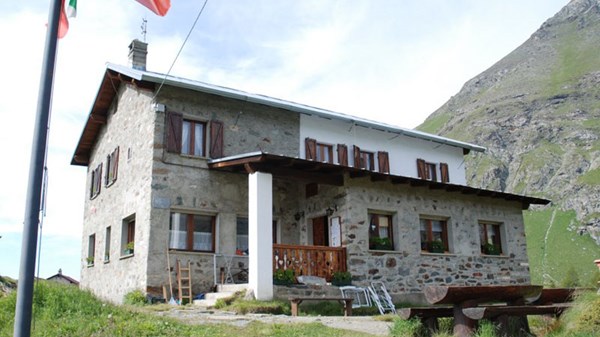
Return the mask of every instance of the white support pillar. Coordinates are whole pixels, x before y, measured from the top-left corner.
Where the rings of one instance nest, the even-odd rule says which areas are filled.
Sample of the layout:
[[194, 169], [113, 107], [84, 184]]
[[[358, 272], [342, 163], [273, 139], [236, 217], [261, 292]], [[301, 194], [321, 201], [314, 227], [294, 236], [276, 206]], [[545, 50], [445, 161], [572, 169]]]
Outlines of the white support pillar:
[[259, 300], [270, 300], [273, 298], [272, 235], [272, 175], [268, 173], [258, 172], [249, 174], [249, 193], [248, 197], [249, 201], [248, 211], [249, 215], [249, 287], [254, 293], [255, 298]]

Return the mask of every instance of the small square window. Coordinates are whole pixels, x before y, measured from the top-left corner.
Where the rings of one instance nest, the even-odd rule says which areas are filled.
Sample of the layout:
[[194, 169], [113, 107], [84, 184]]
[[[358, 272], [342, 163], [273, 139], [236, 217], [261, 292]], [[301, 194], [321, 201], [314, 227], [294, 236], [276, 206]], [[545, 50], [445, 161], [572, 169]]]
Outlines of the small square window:
[[121, 239], [121, 250], [123, 256], [133, 255], [135, 248], [135, 223], [136, 225], [135, 215], [133, 215], [123, 220], [122, 226]]
[[501, 232], [501, 224], [498, 223], [480, 222], [479, 226], [479, 230], [481, 247], [481, 253], [487, 255], [499, 255], [503, 254]]
[[392, 216], [387, 214], [369, 213], [369, 249], [376, 250], [394, 250]]
[[333, 163], [333, 146], [331, 145], [321, 143], [317, 143], [316, 145], [316, 149], [317, 161], [331, 163]]
[[93, 234], [88, 237], [88, 247], [87, 264], [88, 266], [92, 266], [94, 265], [95, 255], [95, 234]]
[[363, 151], [361, 150], [359, 154], [359, 158], [360, 162], [359, 164], [359, 168], [362, 168], [371, 171], [375, 170], [374, 161], [374, 153], [372, 152]]
[[426, 252], [435, 253], [444, 253], [449, 252], [448, 234], [447, 227], [447, 220], [424, 218], [420, 218], [420, 234], [421, 250]]

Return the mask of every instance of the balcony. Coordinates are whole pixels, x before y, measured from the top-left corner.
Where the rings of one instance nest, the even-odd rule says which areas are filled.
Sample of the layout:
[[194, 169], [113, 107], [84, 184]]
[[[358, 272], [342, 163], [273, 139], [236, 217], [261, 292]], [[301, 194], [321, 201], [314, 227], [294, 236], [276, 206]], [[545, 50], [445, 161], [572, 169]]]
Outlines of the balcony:
[[342, 247], [312, 246], [293, 245], [273, 244], [273, 271], [280, 269], [286, 270], [291, 268], [296, 276], [316, 276], [324, 278], [331, 282], [334, 272], [339, 272], [346, 271], [346, 249]]

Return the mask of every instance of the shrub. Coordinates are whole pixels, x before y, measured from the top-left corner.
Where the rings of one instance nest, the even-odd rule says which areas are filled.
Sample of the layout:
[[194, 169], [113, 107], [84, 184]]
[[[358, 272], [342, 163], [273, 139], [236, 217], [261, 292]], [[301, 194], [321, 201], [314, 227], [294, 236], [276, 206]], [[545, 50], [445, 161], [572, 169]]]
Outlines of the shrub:
[[496, 328], [496, 327], [493, 323], [484, 320], [480, 323], [478, 328], [474, 336], [475, 337], [497, 337]]
[[580, 286], [580, 283], [579, 276], [576, 270], [573, 266], [570, 266], [564, 278], [561, 283], [561, 287], [571, 288]]
[[351, 285], [352, 277], [351, 273], [346, 271], [347, 272], [334, 272], [333, 274], [332, 281], [332, 285], [339, 286], [344, 286]]
[[142, 291], [138, 290], [135, 290], [128, 293], [124, 296], [124, 302], [125, 304], [134, 305], [143, 305], [147, 303], [147, 300], [145, 295]]
[[394, 337], [417, 337], [426, 336], [426, 330], [419, 319], [415, 318], [408, 320], [398, 318], [394, 320], [394, 324], [390, 329], [390, 335]]
[[294, 274], [294, 271], [290, 269], [285, 270], [279, 269], [277, 269], [273, 275], [273, 283], [276, 285], [290, 285], [295, 283], [296, 282]]

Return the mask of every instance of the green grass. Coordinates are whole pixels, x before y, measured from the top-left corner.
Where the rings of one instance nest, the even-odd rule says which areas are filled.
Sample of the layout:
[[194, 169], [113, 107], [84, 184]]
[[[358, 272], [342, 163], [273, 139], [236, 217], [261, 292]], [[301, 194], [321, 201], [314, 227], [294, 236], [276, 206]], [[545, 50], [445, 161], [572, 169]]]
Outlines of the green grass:
[[[74, 287], [50, 282], [39, 282], [36, 287], [34, 298], [32, 336], [56, 337], [61, 336], [93, 336], [97, 337], [130, 336], [135, 337], [142, 336], [231, 336], [242, 335], [246, 337], [257, 336], [325, 336], [329, 337], [346, 336], [369, 336], [366, 334], [329, 328], [319, 323], [303, 324], [267, 324], [256, 322], [251, 323], [243, 328], [224, 324], [188, 325], [174, 319], [165, 318], [149, 312], [140, 312], [153, 306], [137, 307], [117, 306], [100, 301], [89, 292], [80, 290]], [[15, 292], [0, 298], [0, 336], [13, 336], [14, 312], [16, 300], [16, 293]]]
[[600, 53], [600, 49], [597, 36], [582, 35], [583, 32], [587, 32], [589, 30], [580, 30], [577, 28], [578, 22], [574, 21], [562, 26], [557, 34], [560, 38], [555, 46], [557, 53], [557, 67], [551, 67], [554, 69], [550, 75], [547, 85], [547, 90], [548, 96], [559, 93], [564, 92], [564, 86], [568, 84], [572, 85], [574, 81], [585, 74], [600, 68], [600, 60], [598, 56]]
[[[563, 211], [556, 208], [548, 208], [542, 211], [524, 211], [524, 218], [525, 222], [532, 283], [559, 286], [566, 277], [571, 267], [576, 272], [581, 286], [589, 286], [597, 268], [592, 261], [600, 256], [600, 248], [588, 235], [580, 236], [570, 226], [578, 227], [579, 223], [576, 220], [574, 211]], [[551, 223], [552, 216], [555, 211], [553, 223]], [[545, 245], [546, 232], [548, 232], [547, 241]]]
[[450, 119], [451, 115], [447, 113], [443, 113], [445, 114], [440, 114], [436, 116], [432, 116], [428, 118], [420, 125], [416, 129], [420, 131], [435, 134], [437, 134], [442, 127], [445, 126]]
[[594, 185], [600, 185], [600, 168], [592, 170], [591, 170], [583, 174], [577, 178], [577, 182], [581, 184]]

